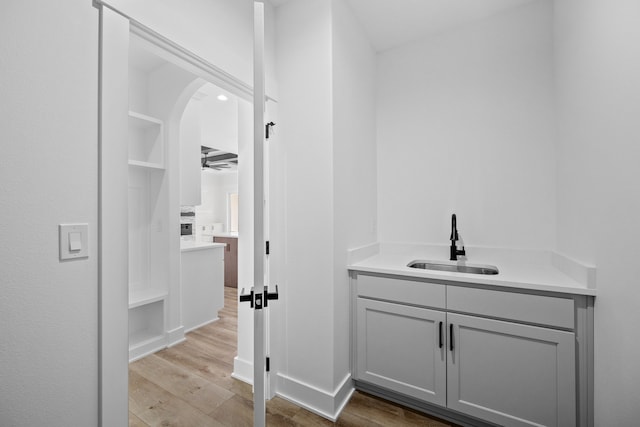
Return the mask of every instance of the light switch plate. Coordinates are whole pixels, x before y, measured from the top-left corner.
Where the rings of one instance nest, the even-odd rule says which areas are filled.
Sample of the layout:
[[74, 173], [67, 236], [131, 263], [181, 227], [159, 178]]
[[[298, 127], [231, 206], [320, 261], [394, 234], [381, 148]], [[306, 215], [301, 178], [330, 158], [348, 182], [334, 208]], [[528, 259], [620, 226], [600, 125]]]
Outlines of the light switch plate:
[[76, 259], [88, 257], [88, 224], [59, 224], [59, 254], [60, 260]]

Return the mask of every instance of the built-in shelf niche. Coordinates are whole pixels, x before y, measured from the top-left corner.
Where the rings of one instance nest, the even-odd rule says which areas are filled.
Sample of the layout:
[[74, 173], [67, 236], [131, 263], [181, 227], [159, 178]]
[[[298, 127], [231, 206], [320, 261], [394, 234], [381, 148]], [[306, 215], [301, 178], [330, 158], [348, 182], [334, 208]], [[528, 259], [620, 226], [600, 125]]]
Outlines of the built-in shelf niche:
[[168, 295], [169, 236], [167, 228], [168, 220], [168, 206], [167, 185], [164, 170], [146, 167], [129, 167], [129, 293], [130, 361], [162, 348], [166, 345], [165, 334], [165, 312]]
[[163, 122], [156, 118], [137, 112], [129, 111], [129, 116], [128, 123], [129, 133], [128, 150], [129, 164], [135, 166], [159, 169], [164, 169]]
[[166, 81], [157, 80], [156, 71], [164, 61], [147, 50], [148, 44], [131, 33], [129, 51], [129, 100], [127, 149], [128, 153], [128, 187], [129, 310], [129, 360], [133, 361], [167, 346], [169, 319], [168, 313], [176, 294], [170, 291], [170, 279], [173, 259], [171, 255], [170, 228], [170, 180], [176, 176], [170, 168], [167, 154], [169, 147], [164, 129], [165, 111], [155, 98], [165, 89]]
[[167, 297], [168, 293], [166, 290], [160, 289], [149, 288], [147, 289], [130, 290], [129, 295], [129, 309], [136, 308], [145, 305], [154, 303], [163, 300]]
[[167, 186], [165, 176], [163, 129], [163, 122], [159, 119], [137, 112], [129, 111], [129, 129], [128, 152], [129, 176], [129, 360], [132, 361], [158, 350], [166, 346], [165, 314], [168, 295], [167, 271], [168, 261], [168, 231], [166, 227], [168, 216]]
[[138, 359], [162, 348], [166, 345], [164, 318], [165, 303], [166, 295], [152, 302], [147, 301], [143, 304], [129, 308], [129, 360], [132, 361]]

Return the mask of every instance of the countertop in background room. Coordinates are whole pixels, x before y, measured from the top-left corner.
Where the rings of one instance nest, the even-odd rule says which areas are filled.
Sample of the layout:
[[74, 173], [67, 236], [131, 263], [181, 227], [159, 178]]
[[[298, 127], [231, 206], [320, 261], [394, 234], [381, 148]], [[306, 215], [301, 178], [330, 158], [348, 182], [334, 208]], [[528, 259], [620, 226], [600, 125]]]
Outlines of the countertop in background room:
[[238, 238], [238, 233], [236, 232], [215, 232], [214, 234], [213, 232], [213, 237], [217, 237], [234, 238]]
[[181, 252], [185, 252], [201, 250], [211, 249], [219, 247], [224, 247], [227, 245], [223, 243], [203, 242], [197, 242], [193, 240], [182, 240], [180, 244]]

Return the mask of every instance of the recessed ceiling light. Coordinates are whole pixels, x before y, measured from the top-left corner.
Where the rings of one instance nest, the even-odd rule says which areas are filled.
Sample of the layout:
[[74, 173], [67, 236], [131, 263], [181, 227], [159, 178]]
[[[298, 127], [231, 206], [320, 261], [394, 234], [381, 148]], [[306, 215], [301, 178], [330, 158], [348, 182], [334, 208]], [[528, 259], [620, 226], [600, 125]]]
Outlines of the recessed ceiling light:
[[217, 99], [221, 101], [227, 101], [228, 99], [228, 97], [223, 94], [221, 94], [217, 96]]

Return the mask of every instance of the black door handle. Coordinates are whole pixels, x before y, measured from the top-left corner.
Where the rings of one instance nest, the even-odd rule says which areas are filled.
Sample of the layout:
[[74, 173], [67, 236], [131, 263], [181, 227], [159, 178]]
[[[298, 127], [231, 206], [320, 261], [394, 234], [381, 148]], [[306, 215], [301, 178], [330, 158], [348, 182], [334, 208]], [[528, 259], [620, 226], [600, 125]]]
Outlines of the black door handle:
[[453, 324], [450, 324], [450, 351], [452, 351], [454, 350], [453, 335]]
[[442, 348], [443, 346], [443, 321], [439, 322], [439, 348]]

